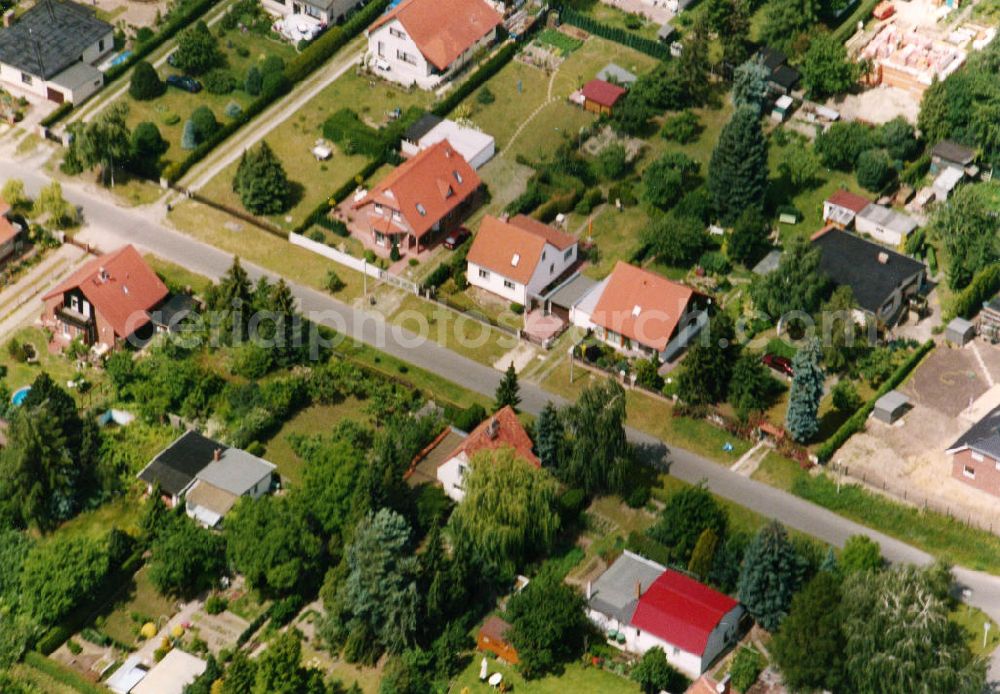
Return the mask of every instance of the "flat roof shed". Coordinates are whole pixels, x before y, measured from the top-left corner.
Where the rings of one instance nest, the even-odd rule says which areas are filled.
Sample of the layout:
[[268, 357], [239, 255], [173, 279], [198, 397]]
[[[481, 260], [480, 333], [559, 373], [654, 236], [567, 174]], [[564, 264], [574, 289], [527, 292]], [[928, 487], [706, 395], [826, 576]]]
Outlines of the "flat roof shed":
[[961, 347], [966, 344], [974, 338], [976, 331], [974, 324], [966, 319], [960, 318], [954, 318], [947, 326], [945, 336], [947, 340]]
[[873, 411], [873, 416], [878, 420], [888, 424], [894, 423], [905, 411], [909, 405], [909, 401], [908, 397], [896, 390], [891, 390], [876, 401]]

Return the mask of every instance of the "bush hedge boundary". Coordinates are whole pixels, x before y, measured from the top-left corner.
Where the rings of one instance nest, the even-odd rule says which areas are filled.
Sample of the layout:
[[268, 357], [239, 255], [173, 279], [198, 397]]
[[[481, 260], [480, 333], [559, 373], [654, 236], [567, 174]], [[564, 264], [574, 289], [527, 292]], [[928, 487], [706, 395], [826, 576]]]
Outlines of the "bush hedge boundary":
[[929, 352], [934, 348], [935, 344], [933, 340], [927, 340], [895, 370], [888, 380], [883, 384], [872, 398], [841, 425], [833, 435], [817, 449], [816, 455], [820, 462], [827, 462], [852, 435], [864, 429], [867, 420], [874, 407], [877, 400], [900, 384]]
[[959, 293], [953, 296], [943, 318], [948, 321], [955, 317], [970, 318], [978, 312], [984, 302], [988, 300], [1000, 290], [1000, 262], [983, 269], [975, 275], [969, 285]]
[[560, 21], [570, 24], [590, 33], [605, 39], [638, 51], [659, 60], [666, 60], [671, 57], [669, 47], [655, 40], [649, 39], [620, 28], [607, 25], [600, 22], [567, 6], [563, 6], [559, 8]]

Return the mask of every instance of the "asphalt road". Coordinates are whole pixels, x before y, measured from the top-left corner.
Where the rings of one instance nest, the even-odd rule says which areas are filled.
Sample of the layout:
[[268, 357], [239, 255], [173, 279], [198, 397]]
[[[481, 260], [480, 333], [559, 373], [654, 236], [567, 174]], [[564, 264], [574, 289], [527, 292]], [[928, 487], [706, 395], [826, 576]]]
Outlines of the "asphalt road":
[[[923, 551], [844, 518], [793, 495], [732, 472], [728, 468], [631, 428], [628, 433], [632, 442], [663, 461], [673, 476], [690, 483], [702, 481], [716, 494], [840, 548], [849, 536], [863, 533], [879, 543], [887, 560], [922, 565], [932, 562], [932, 557]], [[286, 279], [305, 313], [312, 312], [322, 323], [385, 352], [483, 394], [492, 395], [502, 374], [489, 367], [472, 361], [400, 327], [387, 324], [380, 315], [349, 306], [324, 293]], [[67, 199], [83, 208], [87, 227], [81, 237], [105, 251], [129, 242], [202, 275], [217, 279], [230, 267], [232, 256], [156, 222], [161, 213], [151, 209], [129, 209], [117, 207], [105, 193], [73, 182], [62, 185]], [[986, 612], [1000, 623], [1000, 577], [956, 566], [954, 573], [959, 590], [966, 589], [966, 601]], [[48, 179], [30, 162], [9, 160], [0, 152], [0, 186], [8, 175], [22, 178], [30, 194], [36, 192]], [[565, 401], [530, 383], [521, 383], [522, 409], [537, 414], [548, 400], [560, 405]], [[990, 680], [1000, 683], [1000, 648], [991, 659]], [[243, 263], [251, 277], [277, 276], [249, 263]]]

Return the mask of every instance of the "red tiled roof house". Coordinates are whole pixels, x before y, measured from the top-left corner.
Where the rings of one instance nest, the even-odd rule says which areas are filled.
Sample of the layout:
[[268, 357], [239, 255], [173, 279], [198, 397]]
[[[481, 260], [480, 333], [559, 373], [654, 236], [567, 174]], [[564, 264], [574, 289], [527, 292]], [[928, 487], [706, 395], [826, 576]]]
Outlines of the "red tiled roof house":
[[133, 336], [144, 339], [156, 331], [149, 314], [169, 296], [168, 289], [141, 257], [133, 245], [128, 245], [116, 251], [91, 260], [43, 297], [45, 307], [42, 316], [42, 324], [53, 331], [53, 343], [61, 348], [65, 346], [78, 336], [84, 344], [108, 349]]
[[845, 190], [838, 190], [825, 200], [823, 206], [823, 219], [825, 224], [829, 224], [841, 229], [846, 229], [852, 226], [856, 216], [869, 205], [871, 201], [864, 197]]
[[522, 305], [526, 305], [572, 266], [577, 261], [577, 242], [574, 237], [523, 215], [518, 215], [507, 221], [488, 215], [483, 220], [467, 256], [467, 279], [470, 284]]
[[584, 109], [602, 115], [611, 115], [617, 102], [626, 94], [627, 90], [622, 87], [600, 79], [593, 79], [584, 85], [581, 91]]
[[496, 41], [498, 27], [502, 25], [502, 17], [483, 0], [405, 0], [377, 20], [367, 29], [368, 47], [366, 62], [375, 73], [391, 81], [408, 86], [415, 85], [422, 89], [432, 89], [458, 72], [482, 49]]
[[655, 647], [662, 648], [671, 664], [691, 678], [698, 678], [738, 639], [745, 610], [736, 600], [676, 571], [663, 566], [626, 550], [598, 579], [587, 586], [587, 609], [589, 619], [606, 633], [610, 641], [630, 652], [640, 655]]
[[669, 361], [687, 345], [704, 324], [703, 313], [698, 310], [698, 294], [691, 288], [644, 269], [619, 261], [607, 278], [597, 285], [571, 310], [570, 319], [575, 325], [591, 330], [598, 339], [625, 353], [657, 354], [661, 360]]
[[477, 202], [482, 181], [460, 154], [445, 140], [423, 151], [401, 164], [352, 206], [360, 213], [359, 227], [363, 233], [371, 233], [374, 243], [385, 248], [397, 246], [401, 254], [423, 250], [457, 227]]
[[437, 477], [447, 495], [458, 503], [464, 498], [463, 478], [469, 468], [470, 459], [477, 453], [486, 450], [494, 450], [506, 447], [512, 448], [516, 455], [538, 469], [542, 465], [533, 452], [533, 443], [511, 406], [506, 406], [479, 424], [456, 448], [438, 468]]
[[9, 218], [10, 206], [0, 197], [0, 262], [3, 262], [12, 256], [17, 248], [21, 238], [21, 228]]

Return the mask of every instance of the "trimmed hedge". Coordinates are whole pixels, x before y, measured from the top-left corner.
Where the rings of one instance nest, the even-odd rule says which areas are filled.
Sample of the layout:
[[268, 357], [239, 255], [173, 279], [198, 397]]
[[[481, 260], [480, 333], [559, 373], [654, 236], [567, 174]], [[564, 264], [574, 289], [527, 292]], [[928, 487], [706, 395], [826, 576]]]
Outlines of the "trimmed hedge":
[[871, 399], [838, 428], [838, 430], [817, 449], [816, 456], [822, 462], [827, 462], [846, 441], [854, 434], [864, 429], [867, 420], [874, 407], [877, 400], [900, 384], [934, 346], [933, 340], [929, 340], [924, 343], [903, 363], [892, 374]]
[[196, 148], [184, 159], [165, 168], [162, 175], [169, 182], [174, 183], [217, 146], [262, 112], [279, 98], [288, 93], [293, 85], [306, 77], [328, 60], [337, 51], [366, 28], [388, 5], [389, 0], [377, 0], [356, 13], [343, 25], [330, 29], [287, 64], [280, 79], [266, 85], [262, 94], [249, 104], [242, 114], [222, 127]]
[[670, 552], [667, 546], [651, 538], [644, 533], [633, 531], [628, 536], [626, 543], [626, 549], [653, 561], [665, 566], [670, 566]]
[[240, 648], [247, 643], [252, 636], [259, 630], [270, 617], [276, 603], [271, 603], [273, 604], [251, 621], [241, 634], [237, 637], [236, 648]]
[[42, 127], [48, 128], [55, 124], [64, 118], [73, 110], [74, 106], [72, 102], [64, 102], [48, 115], [39, 122]]
[[668, 46], [655, 40], [649, 39], [620, 28], [607, 25], [600, 22], [569, 7], [563, 6], [560, 10], [560, 20], [590, 33], [633, 49], [660, 60], [666, 60], [670, 58], [670, 52]]
[[119, 78], [139, 61], [144, 59], [181, 30], [203, 15], [216, 4], [217, 0], [192, 0], [191, 4], [187, 6], [182, 5], [174, 12], [170, 14], [159, 31], [147, 41], [136, 44], [132, 50], [132, 54], [128, 59], [104, 72], [104, 84], [107, 85]]
[[76, 673], [66, 668], [37, 651], [29, 651], [25, 657], [25, 662], [32, 667], [40, 671], [60, 683], [83, 694], [106, 694], [107, 690], [100, 686], [93, 684]]
[[832, 36], [837, 43], [843, 43], [852, 36], [853, 36], [856, 30], [857, 23], [870, 17], [872, 12], [881, 0], [863, 0], [859, 6], [842, 22], [832, 34]]
[[975, 275], [973, 279], [965, 289], [953, 296], [944, 317], [947, 321], [955, 317], [969, 318], [979, 311], [983, 303], [993, 297], [1000, 289], [1000, 263], [985, 268]]

